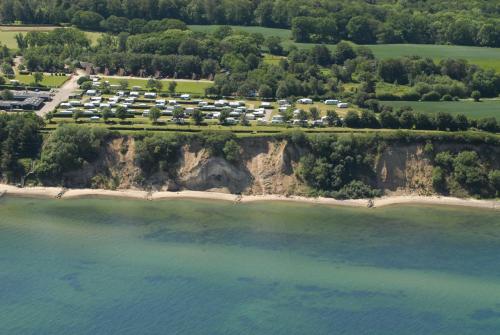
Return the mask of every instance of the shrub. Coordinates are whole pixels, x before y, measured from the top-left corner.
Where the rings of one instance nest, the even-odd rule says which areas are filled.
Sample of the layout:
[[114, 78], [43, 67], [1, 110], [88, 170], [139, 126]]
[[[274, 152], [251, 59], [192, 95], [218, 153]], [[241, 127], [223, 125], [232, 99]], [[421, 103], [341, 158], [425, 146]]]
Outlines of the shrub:
[[446, 189], [446, 175], [442, 168], [438, 166], [439, 167], [434, 167], [432, 173], [432, 184], [434, 189], [439, 192], [444, 192]]
[[403, 93], [401, 97], [401, 100], [406, 101], [418, 101], [421, 99], [421, 95], [417, 92], [415, 91], [411, 91], [409, 92]]
[[447, 94], [445, 94], [442, 98], [441, 100], [444, 101], [448, 101], [446, 102], [453, 101], [453, 97], [451, 95]]
[[380, 190], [374, 189], [362, 182], [358, 180], [354, 180], [340, 189], [341, 190], [332, 193], [332, 197], [339, 199], [350, 199], [369, 198], [373, 198], [381, 195], [382, 193]]
[[422, 101], [438, 101], [441, 99], [441, 95], [437, 92], [436, 91], [432, 91], [428, 93], [427, 93], [422, 96]]
[[381, 101], [398, 101], [402, 99], [397, 95], [391, 93], [387, 93], [383, 92], [385, 93], [378, 93], [376, 94], [376, 98]]
[[223, 151], [225, 159], [233, 163], [237, 162], [240, 158], [241, 151], [241, 147], [239, 145], [235, 140], [231, 139], [232, 140], [227, 141], [224, 146]]
[[471, 93], [471, 98], [475, 99], [474, 100], [474, 101], [479, 102], [481, 98], [481, 93], [478, 91], [476, 90]]

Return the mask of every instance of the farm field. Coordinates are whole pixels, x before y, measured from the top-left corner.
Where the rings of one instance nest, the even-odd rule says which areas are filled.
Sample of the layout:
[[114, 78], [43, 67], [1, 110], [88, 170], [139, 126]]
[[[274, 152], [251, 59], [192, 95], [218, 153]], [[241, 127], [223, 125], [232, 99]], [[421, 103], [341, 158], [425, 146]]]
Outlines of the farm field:
[[[365, 45], [373, 50], [376, 57], [381, 59], [390, 58], [397, 58], [402, 56], [415, 55], [431, 58], [438, 61], [442, 59], [451, 58], [467, 59], [470, 63], [476, 64], [482, 67], [494, 69], [500, 72], [500, 48], [487, 48], [467, 46], [441, 45], [398, 44], [380, 44], [376, 45]], [[291, 40], [292, 36], [290, 30], [264, 27], [256, 27], [230, 26], [235, 30], [245, 31], [251, 33], [262, 33], [265, 37], [272, 36], [277, 36], [283, 39], [283, 44], [285, 47], [294, 45], [300, 48], [310, 48], [315, 45], [312, 43], [296, 43]], [[192, 25], [188, 27], [194, 31], [200, 31], [209, 32], [213, 31], [220, 26], [212, 25]], [[331, 50], [335, 50], [335, 45], [327, 45]]]
[[[212, 86], [214, 84], [209, 81], [203, 81], [175, 80], [177, 82], [176, 93], [187, 93], [197, 95], [205, 95], [205, 89]], [[143, 89], [146, 89], [147, 79], [126, 79], [129, 84], [129, 88], [135, 86], [139, 86]], [[116, 85], [120, 83], [124, 79], [113, 77], [102, 77], [103, 80], [109, 81], [111, 85]], [[168, 85], [172, 80], [162, 80], [163, 86], [162, 91], [168, 91]]]
[[453, 115], [462, 114], [466, 115], [469, 118], [475, 119], [487, 117], [495, 117], [500, 121], [500, 100], [484, 100], [480, 102], [467, 101], [449, 102], [422, 102], [400, 101], [382, 101], [380, 105], [386, 105], [391, 106], [394, 108], [398, 108], [404, 106], [411, 106], [415, 111], [432, 114], [439, 112], [447, 112]]
[[[69, 78], [68, 76], [53, 76], [46, 74], [45, 74], [41, 83], [43, 85], [48, 87], [55, 88], [62, 86]], [[27, 85], [33, 83], [34, 81], [33, 75], [25, 75], [17, 74], [14, 79], [18, 80], [21, 84], [25, 84]]]

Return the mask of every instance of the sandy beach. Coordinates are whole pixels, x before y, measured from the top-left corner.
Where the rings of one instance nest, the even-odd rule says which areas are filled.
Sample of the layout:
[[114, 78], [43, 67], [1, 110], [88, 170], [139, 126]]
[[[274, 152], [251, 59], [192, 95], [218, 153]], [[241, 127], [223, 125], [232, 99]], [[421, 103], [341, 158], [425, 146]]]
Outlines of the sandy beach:
[[[156, 192], [149, 192], [135, 189], [117, 190], [91, 189], [66, 189], [58, 187], [31, 187], [19, 188], [12, 185], [0, 184], [0, 196], [8, 196], [39, 197], [67, 199], [89, 197], [114, 197], [147, 200], [190, 199], [204, 199], [226, 201], [241, 203], [247, 203], [265, 201], [281, 201], [307, 203], [337, 206], [364, 207], [368, 207], [370, 199], [340, 200], [319, 197], [315, 198], [297, 196], [269, 195], [239, 195], [224, 193], [200, 191], [190, 191], [168, 192], [164, 191]], [[500, 200], [483, 200], [436, 196], [427, 196], [408, 195], [404, 196], [388, 196], [372, 199], [373, 208], [404, 204], [442, 205], [451, 206], [456, 206], [480, 208], [500, 210]]]

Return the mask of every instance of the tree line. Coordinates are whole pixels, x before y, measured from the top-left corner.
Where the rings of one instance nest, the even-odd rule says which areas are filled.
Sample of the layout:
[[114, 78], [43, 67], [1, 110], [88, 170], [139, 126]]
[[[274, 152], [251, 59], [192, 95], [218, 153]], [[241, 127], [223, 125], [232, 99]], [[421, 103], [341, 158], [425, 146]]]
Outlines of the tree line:
[[266, 0], [260, 1], [238, 0], [71, 0], [25, 1], [21, 0], [3, 0], [0, 5], [0, 20], [8, 24], [20, 19], [23, 23], [50, 24], [68, 23], [86, 29], [133, 33], [159, 31], [162, 19], [177, 19], [192, 24], [214, 24], [257, 25], [267, 27], [291, 28], [294, 39], [299, 42], [322, 42], [335, 43], [341, 40], [349, 40], [362, 44], [383, 43], [456, 44], [461, 45], [500, 46], [499, 0], [454, 1], [450, 0], [408, 1], [400, 1], [393, 3], [375, 1], [353, 0]]

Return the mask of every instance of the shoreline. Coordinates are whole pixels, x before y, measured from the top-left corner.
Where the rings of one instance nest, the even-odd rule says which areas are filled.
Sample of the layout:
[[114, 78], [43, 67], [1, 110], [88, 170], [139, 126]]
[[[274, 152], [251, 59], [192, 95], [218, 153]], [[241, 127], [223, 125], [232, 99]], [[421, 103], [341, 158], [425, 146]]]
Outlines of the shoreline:
[[[336, 206], [342, 206], [367, 208], [369, 203], [370, 199], [358, 199], [340, 200], [320, 197], [315, 198], [300, 196], [266, 195], [238, 195], [225, 193], [204, 191], [181, 191], [177, 192], [167, 191], [149, 192], [135, 189], [117, 190], [91, 189], [67, 189], [59, 187], [31, 187], [19, 188], [12, 185], [0, 184], [0, 196], [12, 196], [37, 198], [72, 199], [94, 197], [112, 197], [129, 199], [146, 200], [192, 199], [225, 201], [239, 203], [247, 203], [267, 201], [281, 201]], [[372, 199], [374, 209], [389, 206], [410, 204], [456, 206], [500, 210], [500, 200], [485, 200], [454, 198], [456, 197], [432, 196], [402, 195], [404, 196], [388, 196]]]

